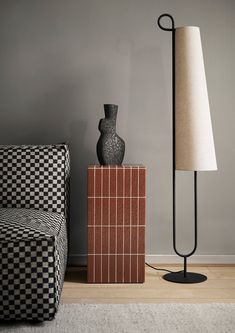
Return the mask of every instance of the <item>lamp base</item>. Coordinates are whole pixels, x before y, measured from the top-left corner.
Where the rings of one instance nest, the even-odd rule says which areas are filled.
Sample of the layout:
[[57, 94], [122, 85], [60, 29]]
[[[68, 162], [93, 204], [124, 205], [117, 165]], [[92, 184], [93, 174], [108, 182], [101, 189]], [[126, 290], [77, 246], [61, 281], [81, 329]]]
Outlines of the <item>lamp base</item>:
[[162, 278], [170, 282], [179, 283], [184, 283], [188, 284], [193, 283], [199, 283], [203, 282], [207, 280], [207, 278], [205, 275], [197, 273], [188, 272], [187, 271], [186, 276], [184, 276], [184, 271], [179, 271], [181, 272], [169, 273], [165, 274]]

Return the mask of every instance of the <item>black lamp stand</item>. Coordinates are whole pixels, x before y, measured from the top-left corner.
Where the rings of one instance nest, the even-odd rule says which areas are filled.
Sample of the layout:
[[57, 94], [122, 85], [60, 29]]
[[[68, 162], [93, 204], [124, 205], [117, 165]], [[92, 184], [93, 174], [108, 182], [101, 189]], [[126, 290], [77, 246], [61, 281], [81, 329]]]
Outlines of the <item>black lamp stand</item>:
[[[178, 272], [168, 273], [163, 276], [164, 279], [171, 282], [180, 283], [198, 283], [207, 280], [206, 276], [198, 273], [188, 272], [187, 269], [187, 258], [193, 255], [196, 250], [197, 246], [197, 171], [194, 171], [194, 247], [192, 251], [187, 254], [182, 254], [177, 250], [176, 245], [176, 181], [175, 158], [175, 25], [174, 20], [172, 16], [168, 14], [161, 14], [158, 19], [158, 25], [163, 31], [172, 31], [172, 147], [173, 157], [172, 155], [173, 163], [173, 174], [172, 172], [173, 180], [173, 247], [176, 254], [184, 259], [184, 270]], [[171, 26], [170, 28], [162, 26], [160, 21], [164, 17], [168, 17], [171, 21]]]

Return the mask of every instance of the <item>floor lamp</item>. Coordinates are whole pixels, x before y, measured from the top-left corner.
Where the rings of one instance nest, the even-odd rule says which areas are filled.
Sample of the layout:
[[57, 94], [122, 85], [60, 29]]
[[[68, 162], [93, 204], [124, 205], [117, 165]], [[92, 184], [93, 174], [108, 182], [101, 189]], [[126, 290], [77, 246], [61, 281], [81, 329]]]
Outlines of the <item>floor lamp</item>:
[[[197, 246], [197, 172], [202, 171], [217, 170], [217, 166], [214, 145], [208, 97], [201, 41], [199, 27], [188, 26], [176, 28], [173, 17], [168, 14], [162, 14], [158, 19], [158, 25], [161, 30], [172, 32], [172, 114], [173, 176], [173, 246], [175, 253], [184, 259], [184, 269], [179, 272], [169, 273], [163, 276], [165, 280], [178, 283], [197, 283], [205, 281], [208, 278], [204, 275], [187, 271], [187, 258], [195, 253]], [[194, 173], [194, 247], [190, 253], [183, 254], [178, 251], [176, 245], [176, 170], [191, 171]], [[171, 22], [171, 27], [165, 27], [161, 24], [162, 18], [168, 18]]]

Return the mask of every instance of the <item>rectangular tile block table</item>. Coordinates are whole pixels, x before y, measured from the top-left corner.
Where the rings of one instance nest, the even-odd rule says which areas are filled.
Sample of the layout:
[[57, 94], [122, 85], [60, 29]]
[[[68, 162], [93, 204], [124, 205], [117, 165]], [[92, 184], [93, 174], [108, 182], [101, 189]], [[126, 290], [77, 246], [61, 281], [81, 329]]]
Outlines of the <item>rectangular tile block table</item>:
[[88, 167], [88, 274], [88, 282], [93, 283], [143, 283], [145, 278], [145, 222], [146, 200], [146, 168], [141, 165], [105, 166], [92, 165]]

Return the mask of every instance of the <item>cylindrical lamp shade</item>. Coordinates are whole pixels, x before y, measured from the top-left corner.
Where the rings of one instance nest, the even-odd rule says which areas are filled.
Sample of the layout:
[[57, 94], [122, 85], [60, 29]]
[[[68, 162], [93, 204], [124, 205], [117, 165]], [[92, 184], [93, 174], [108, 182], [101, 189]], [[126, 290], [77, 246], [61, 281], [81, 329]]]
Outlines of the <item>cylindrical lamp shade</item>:
[[209, 105], [204, 65], [199, 27], [180, 27], [175, 30], [175, 170], [197, 171], [216, 170], [217, 166], [215, 152]]

